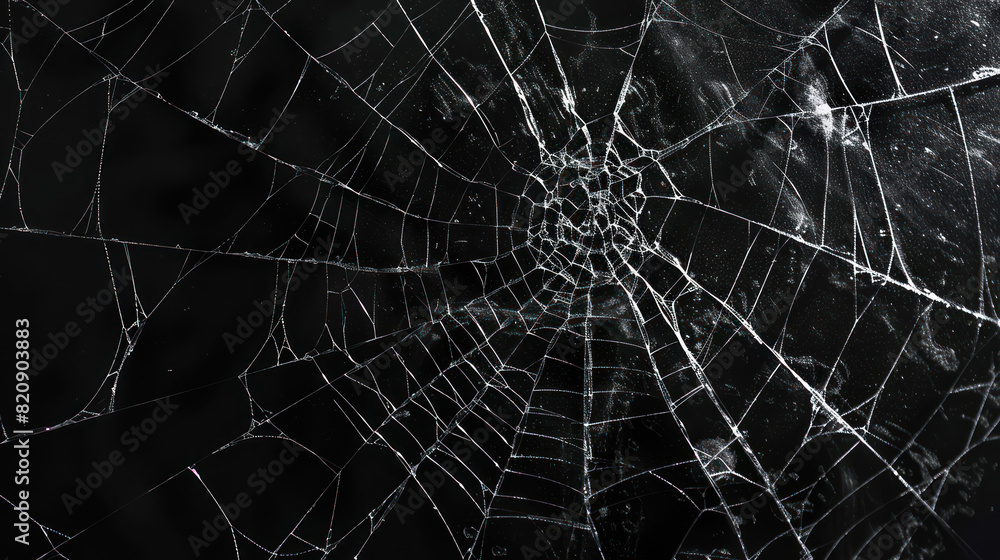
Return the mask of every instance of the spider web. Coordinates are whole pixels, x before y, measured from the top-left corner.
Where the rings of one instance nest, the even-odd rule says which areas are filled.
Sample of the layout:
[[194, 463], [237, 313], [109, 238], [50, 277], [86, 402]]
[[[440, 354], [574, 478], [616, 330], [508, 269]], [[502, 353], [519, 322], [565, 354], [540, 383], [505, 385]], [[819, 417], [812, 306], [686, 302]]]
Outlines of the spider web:
[[[11, 151], [0, 199], [7, 263], [34, 262], [45, 299], [25, 308], [38, 347], [117, 272], [130, 278], [90, 326], [33, 379], [39, 405], [32, 524], [39, 558], [90, 558], [99, 550], [144, 557], [476, 558], [980, 558], [972, 538], [996, 516], [997, 335], [997, 193], [998, 12], [989, 2], [769, 2], [409, 2], [334, 7], [310, 1], [57, 3], [11, 1], [4, 80]], [[170, 397], [179, 409], [72, 512], [62, 498], [162, 399]], [[250, 477], [284, 451], [297, 457], [257, 495]], [[225, 527], [212, 539], [204, 529], [221, 513]], [[23, 18], [34, 19], [38, 35], [23, 38]], [[254, 502], [227, 512], [242, 491]], [[4, 417], [5, 449], [17, 442]]]

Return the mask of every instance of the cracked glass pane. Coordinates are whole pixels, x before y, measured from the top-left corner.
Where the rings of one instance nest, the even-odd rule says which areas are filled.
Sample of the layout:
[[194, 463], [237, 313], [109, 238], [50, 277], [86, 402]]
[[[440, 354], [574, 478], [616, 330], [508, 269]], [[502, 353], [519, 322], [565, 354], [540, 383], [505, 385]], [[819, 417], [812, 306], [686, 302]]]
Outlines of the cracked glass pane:
[[520, 0], [361, 0], [338, 4], [313, 0], [112, 1], [8, 0], [0, 127], [9, 159], [0, 192], [0, 245], [7, 339], [15, 346], [1, 419], [8, 478], [1, 492], [17, 537], [6, 549], [16, 558], [572, 559], [986, 559], [996, 557], [1000, 479], [997, 475], [1000, 181], [1000, 10], [991, 2]]

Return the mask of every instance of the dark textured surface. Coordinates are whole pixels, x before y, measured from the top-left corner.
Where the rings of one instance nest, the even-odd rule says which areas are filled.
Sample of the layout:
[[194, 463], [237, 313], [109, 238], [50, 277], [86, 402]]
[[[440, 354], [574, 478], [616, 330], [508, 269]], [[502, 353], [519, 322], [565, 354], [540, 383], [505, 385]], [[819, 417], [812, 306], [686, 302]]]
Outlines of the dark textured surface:
[[[0, 130], [9, 160], [0, 195], [4, 336], [14, 343], [14, 319], [30, 319], [32, 349], [49, 354], [31, 362], [31, 546], [3, 545], [16, 558], [691, 559], [995, 558], [997, 553], [998, 292], [1000, 120], [1000, 11], [990, 2], [528, 2], [232, 2], [32, 2], [10, 1], [0, 82]], [[3, 465], [15, 465], [13, 398], [3, 398]], [[112, 456], [123, 460], [88, 493], [81, 484]], [[143, 423], [156, 429], [137, 442], [126, 434]], [[4, 474], [3, 502], [16, 502], [11, 478]], [[0, 391], [13, 395], [13, 373]]]

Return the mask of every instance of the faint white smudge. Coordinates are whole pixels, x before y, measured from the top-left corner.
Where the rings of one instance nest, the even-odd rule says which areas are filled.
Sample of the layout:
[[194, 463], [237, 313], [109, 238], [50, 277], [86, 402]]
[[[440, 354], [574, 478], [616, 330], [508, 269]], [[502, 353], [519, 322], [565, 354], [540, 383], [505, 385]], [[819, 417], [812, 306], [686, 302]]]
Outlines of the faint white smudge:
[[973, 73], [973, 79], [982, 79], [986, 78], [1000, 74], [1000, 68], [994, 67], [987, 67], [985, 66], [980, 68]]
[[735, 472], [736, 462], [736, 455], [725, 440], [716, 437], [702, 440], [696, 443], [694, 447], [699, 453], [699, 458], [704, 468], [711, 476], [715, 477], [727, 475]]
[[835, 129], [832, 108], [826, 100], [824, 90], [815, 86], [810, 86], [807, 90], [807, 96], [806, 100], [808, 112], [812, 113], [813, 117], [819, 120], [820, 128], [827, 139], [830, 139]]
[[828, 138], [832, 133], [834, 128], [833, 123], [832, 108], [825, 102], [821, 102], [816, 108], [817, 115], [821, 120], [822, 126], [825, 134]]

